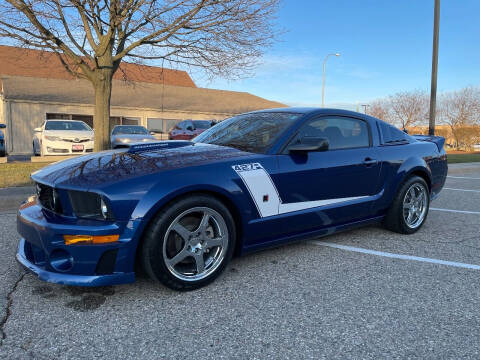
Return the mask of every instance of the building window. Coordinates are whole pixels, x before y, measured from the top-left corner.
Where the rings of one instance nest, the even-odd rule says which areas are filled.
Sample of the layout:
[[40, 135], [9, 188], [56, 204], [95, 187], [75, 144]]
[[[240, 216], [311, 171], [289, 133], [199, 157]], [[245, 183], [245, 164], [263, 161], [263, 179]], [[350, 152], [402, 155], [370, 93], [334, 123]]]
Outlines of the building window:
[[71, 116], [70, 114], [52, 113], [47, 113], [46, 116], [46, 120], [53, 120], [51, 119], [60, 120], [71, 120]]
[[136, 117], [122, 117], [122, 125], [139, 125], [140, 121], [140, 118]]

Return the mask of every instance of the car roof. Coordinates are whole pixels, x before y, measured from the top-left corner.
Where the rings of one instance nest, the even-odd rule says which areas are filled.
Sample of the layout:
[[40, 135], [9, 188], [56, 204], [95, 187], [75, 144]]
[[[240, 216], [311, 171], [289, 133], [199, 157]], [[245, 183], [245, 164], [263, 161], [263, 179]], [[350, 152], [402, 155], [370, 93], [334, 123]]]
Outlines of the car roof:
[[55, 121], [71, 122], [83, 122], [85, 121], [78, 120], [62, 119], [47, 119], [46, 122], [51, 122], [49, 121], [57, 122]]
[[327, 115], [331, 114], [340, 115], [360, 117], [364, 118], [369, 116], [362, 113], [347, 110], [343, 109], [331, 108], [304, 107], [303, 107], [288, 107], [284, 108], [278, 108], [268, 109], [256, 111], [250, 113], [261, 112], [278, 112], [293, 113], [297, 113], [307, 115], [323, 115], [321, 114]]
[[115, 125], [114, 128], [121, 127], [143, 127], [145, 126], [139, 125]]

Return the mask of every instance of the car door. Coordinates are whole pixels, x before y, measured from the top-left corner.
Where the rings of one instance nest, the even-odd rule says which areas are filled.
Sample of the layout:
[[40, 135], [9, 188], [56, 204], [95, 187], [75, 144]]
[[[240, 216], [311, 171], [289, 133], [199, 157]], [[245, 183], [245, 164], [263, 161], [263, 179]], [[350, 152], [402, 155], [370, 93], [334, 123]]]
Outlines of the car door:
[[[308, 121], [300, 129], [278, 157], [278, 170], [272, 177], [278, 191], [281, 201], [279, 213], [287, 215], [290, 221], [284, 223], [288, 230], [294, 232], [308, 231], [330, 226], [339, 225], [371, 217], [372, 202], [378, 198], [380, 165], [377, 159], [376, 149], [372, 146], [372, 131], [368, 122], [359, 118], [336, 116], [321, 116]], [[328, 139], [329, 145], [328, 150], [302, 153], [289, 153], [289, 146], [299, 142], [304, 137]]]

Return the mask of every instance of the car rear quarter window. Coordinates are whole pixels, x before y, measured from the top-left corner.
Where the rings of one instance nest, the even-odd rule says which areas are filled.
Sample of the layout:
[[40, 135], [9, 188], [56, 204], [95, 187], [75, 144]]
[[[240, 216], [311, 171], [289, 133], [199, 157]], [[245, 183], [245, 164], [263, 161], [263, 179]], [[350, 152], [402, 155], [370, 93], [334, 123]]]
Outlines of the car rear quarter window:
[[404, 132], [393, 126], [389, 124], [382, 121], [378, 121], [379, 126], [381, 134], [381, 143], [384, 145], [397, 145], [409, 143], [410, 136]]

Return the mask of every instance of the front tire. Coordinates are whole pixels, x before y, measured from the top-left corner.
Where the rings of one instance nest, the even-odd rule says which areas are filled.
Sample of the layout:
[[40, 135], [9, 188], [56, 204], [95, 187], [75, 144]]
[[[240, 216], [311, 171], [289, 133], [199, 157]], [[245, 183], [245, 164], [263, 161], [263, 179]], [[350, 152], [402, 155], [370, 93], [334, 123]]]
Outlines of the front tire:
[[428, 214], [430, 199], [429, 189], [427, 184], [423, 178], [416, 176], [412, 176], [404, 182], [398, 191], [387, 213], [384, 223], [385, 227], [392, 231], [403, 234], [412, 234], [419, 230], [424, 223]]
[[232, 257], [235, 246], [235, 223], [227, 207], [220, 201], [213, 197], [206, 195], [196, 195], [182, 198], [159, 212], [146, 230], [141, 249], [141, 260], [146, 273], [153, 279], [159, 281], [171, 289], [184, 291], [196, 289], [212, 282], [221, 274]]

